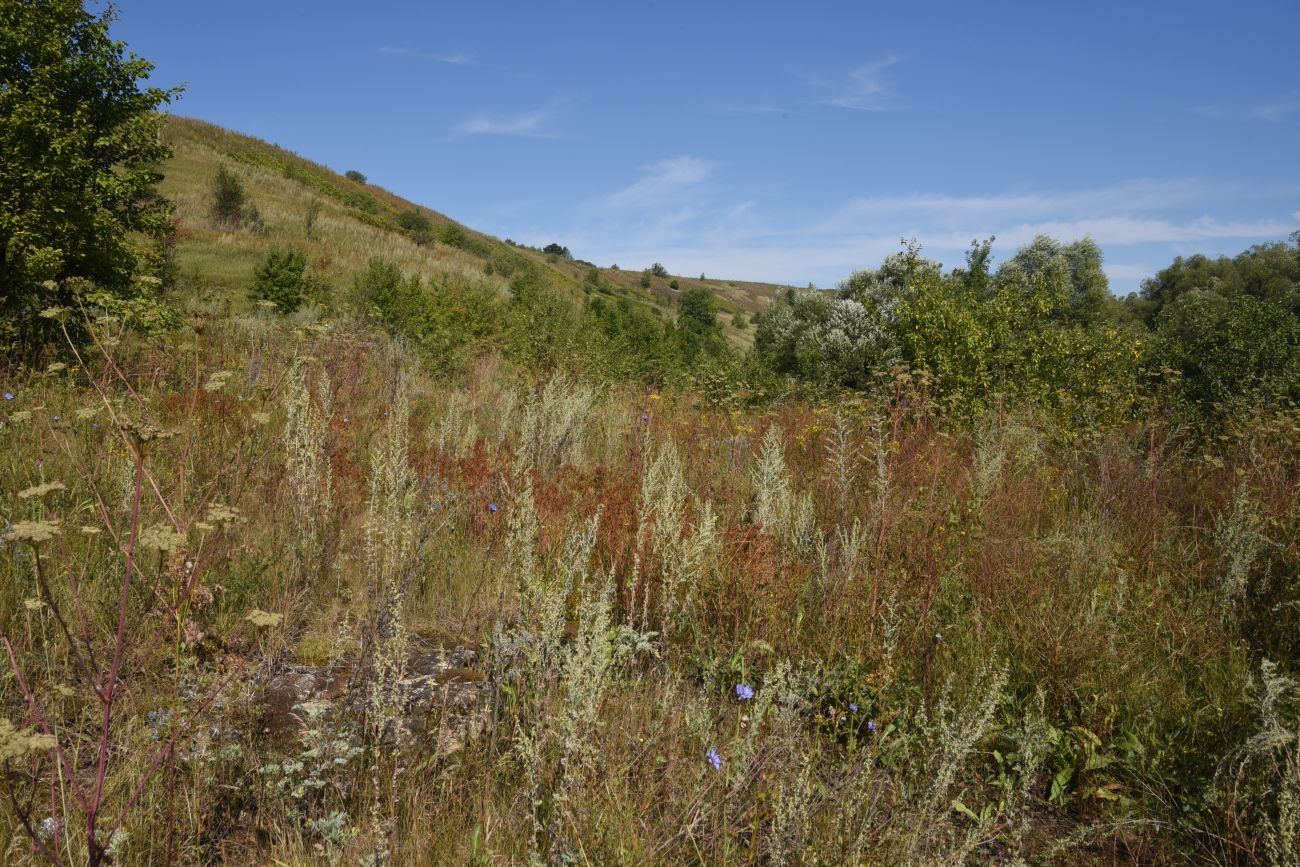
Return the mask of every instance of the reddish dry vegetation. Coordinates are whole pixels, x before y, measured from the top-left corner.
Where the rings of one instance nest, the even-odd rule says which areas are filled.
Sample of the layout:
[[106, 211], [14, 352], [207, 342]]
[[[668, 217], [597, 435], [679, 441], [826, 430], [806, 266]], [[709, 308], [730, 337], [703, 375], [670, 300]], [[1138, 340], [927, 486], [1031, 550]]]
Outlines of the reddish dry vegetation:
[[[127, 344], [50, 375], [15, 377], [0, 436], [5, 485], [0, 624], [11, 660], [1, 686], [5, 791], [0, 837], [6, 862], [207, 862], [612, 863], [1239, 863], [1290, 858], [1300, 815], [1295, 701], [1300, 425], [1282, 412], [1237, 421], [1207, 446], [1159, 419], [1074, 441], [1031, 413], [1006, 410], [969, 427], [943, 421], [920, 395], [874, 404], [788, 402], [768, 410], [695, 405], [693, 395], [556, 380], [549, 389], [490, 358], [459, 379], [436, 379], [388, 340], [338, 327], [321, 335], [221, 325], [164, 350]], [[433, 644], [476, 650], [459, 679], [487, 685], [491, 705], [482, 732], [449, 751], [402, 726], [402, 666]], [[264, 735], [265, 685], [292, 665], [316, 666], [368, 693], [363, 704], [320, 708], [296, 737]]]

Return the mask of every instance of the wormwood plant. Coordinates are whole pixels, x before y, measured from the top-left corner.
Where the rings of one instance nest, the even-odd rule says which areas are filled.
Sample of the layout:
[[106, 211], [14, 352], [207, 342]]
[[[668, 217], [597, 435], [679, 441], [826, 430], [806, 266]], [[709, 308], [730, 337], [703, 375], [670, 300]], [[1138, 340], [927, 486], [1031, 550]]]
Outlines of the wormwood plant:
[[1229, 506], [1216, 520], [1213, 538], [1223, 563], [1223, 572], [1220, 589], [1224, 604], [1233, 608], [1238, 607], [1243, 601], [1247, 591], [1251, 568], [1267, 543], [1267, 539], [1259, 530], [1259, 520], [1246, 479], [1242, 479], [1237, 486]]
[[660, 631], [680, 625], [689, 614], [697, 586], [722, 552], [717, 519], [710, 502], [695, 505], [695, 523], [688, 533], [688, 512], [693, 498], [685, 479], [680, 454], [674, 441], [669, 436], [655, 449], [647, 449], [637, 510], [637, 528], [627, 609], [628, 626], [634, 626], [639, 592], [640, 609], [639, 628], [644, 633], [650, 626], [651, 599], [657, 585]]
[[519, 444], [515, 462], [515, 475], [519, 476], [529, 468], [546, 476], [565, 463], [577, 464], [581, 454], [591, 413], [600, 395], [596, 388], [576, 381], [561, 371], [553, 375], [541, 390], [525, 407], [519, 435]]
[[305, 569], [322, 570], [325, 562], [327, 534], [333, 511], [333, 481], [328, 449], [329, 422], [334, 410], [329, 376], [322, 371], [316, 378], [315, 395], [312, 391], [305, 358], [297, 358], [288, 374], [290, 386], [286, 393], [284, 441], [293, 506], [298, 528], [296, 554]]
[[1267, 862], [1276, 867], [1300, 863], [1300, 682], [1281, 674], [1275, 662], [1263, 660], [1253, 702], [1258, 725], [1253, 734], [1221, 766], [1218, 775], [1229, 783], [1223, 806], [1240, 810], [1262, 844]]
[[750, 474], [754, 492], [752, 514], [754, 522], [763, 527], [765, 531], [794, 548], [811, 548], [815, 539], [815, 510], [810, 492], [796, 493], [785, 461], [782, 434], [778, 426], [772, 425], [767, 431]]

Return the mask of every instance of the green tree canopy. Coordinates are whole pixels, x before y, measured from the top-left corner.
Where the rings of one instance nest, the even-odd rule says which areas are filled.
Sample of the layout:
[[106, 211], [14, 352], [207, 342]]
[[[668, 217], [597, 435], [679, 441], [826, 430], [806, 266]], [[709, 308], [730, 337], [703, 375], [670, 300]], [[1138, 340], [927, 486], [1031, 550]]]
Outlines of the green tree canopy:
[[141, 86], [154, 67], [109, 37], [112, 9], [97, 16], [86, 11], [80, 0], [26, 0], [0, 3], [0, 345], [29, 351], [46, 338], [39, 309], [72, 302], [67, 278], [83, 278], [113, 292], [127, 293], [141, 250], [132, 233], [159, 236], [169, 224], [170, 208], [153, 190], [159, 177], [155, 167], [171, 153], [157, 136], [163, 119], [158, 110], [180, 92]]
[[713, 296], [707, 289], [696, 287], [688, 290], [681, 295], [678, 322], [679, 327], [702, 337], [712, 337], [721, 333], [721, 327], [716, 320], [717, 305]]

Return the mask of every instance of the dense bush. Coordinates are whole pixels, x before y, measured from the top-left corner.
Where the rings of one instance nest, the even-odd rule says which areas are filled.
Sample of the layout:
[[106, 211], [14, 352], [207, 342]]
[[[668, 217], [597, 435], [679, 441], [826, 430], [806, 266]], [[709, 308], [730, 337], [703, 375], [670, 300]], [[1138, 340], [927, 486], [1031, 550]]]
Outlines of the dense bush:
[[975, 416], [1001, 401], [1042, 406], [1070, 431], [1094, 430], [1132, 418], [1143, 402], [1173, 397], [1180, 412], [1196, 423], [1214, 423], [1256, 404], [1300, 399], [1300, 233], [1294, 246], [1279, 243], [1254, 247], [1234, 259], [1182, 258], [1143, 285], [1142, 293], [1121, 301], [1110, 295], [1099, 248], [1089, 240], [1066, 244], [1040, 236], [992, 272], [992, 241], [973, 244], [965, 266], [946, 273], [914, 245], [887, 259], [878, 270], [856, 272], [833, 292], [790, 291], [756, 317], [755, 353], [771, 370], [818, 383], [865, 389], [886, 379], [895, 367], [923, 374], [933, 391], [961, 415]]
[[397, 224], [415, 240], [417, 244], [426, 245], [433, 241], [433, 224], [429, 217], [419, 210], [409, 210], [401, 213], [398, 217]]
[[272, 250], [255, 271], [255, 279], [249, 294], [252, 299], [273, 303], [280, 313], [293, 313], [303, 304], [306, 296], [304, 275], [307, 265], [306, 255], [296, 251]]
[[501, 306], [489, 290], [479, 286], [431, 282], [427, 286], [418, 274], [404, 275], [395, 264], [379, 259], [372, 259], [353, 284], [352, 303], [367, 318], [408, 341], [421, 350], [436, 368], [453, 368], [464, 360], [463, 352], [476, 346], [498, 333], [501, 327]]
[[1154, 331], [1151, 361], [1158, 378], [1169, 385], [1182, 404], [1204, 420], [1212, 422], [1254, 403], [1282, 400], [1300, 401], [1300, 232], [1292, 236], [1293, 245], [1281, 243], [1254, 246], [1234, 258], [1183, 257], [1145, 282], [1140, 293], [1125, 300], [1128, 308]]
[[924, 375], [938, 397], [961, 415], [977, 414], [999, 400], [1039, 404], [1074, 429], [1125, 419], [1135, 400], [1141, 342], [1134, 330], [1123, 326], [1122, 313], [1109, 295], [1098, 248], [1089, 241], [1066, 245], [1040, 237], [990, 274], [991, 241], [973, 245], [964, 268], [945, 274], [938, 263], [924, 258], [915, 244], [888, 258], [878, 270], [857, 272], [833, 292], [793, 291], [758, 316], [755, 351], [772, 369], [821, 382], [863, 389], [882, 381], [898, 365]]
[[352, 181], [363, 184], [367, 183], [367, 176], [359, 171], [357, 170], [349, 170], [345, 172], [345, 178]]
[[246, 191], [239, 177], [222, 164], [218, 170], [212, 181], [210, 193], [211, 199], [209, 212], [214, 223], [223, 228], [240, 228], [244, 222], [248, 203]]

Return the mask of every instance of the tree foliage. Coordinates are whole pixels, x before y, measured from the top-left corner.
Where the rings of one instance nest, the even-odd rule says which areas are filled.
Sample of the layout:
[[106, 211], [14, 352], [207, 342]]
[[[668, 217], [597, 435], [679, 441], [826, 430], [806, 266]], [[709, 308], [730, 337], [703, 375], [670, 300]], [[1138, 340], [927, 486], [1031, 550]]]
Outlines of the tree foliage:
[[1254, 246], [1233, 258], [1182, 257], [1143, 284], [1141, 293], [1125, 299], [1128, 308], [1154, 331], [1152, 362], [1161, 378], [1169, 383], [1182, 403], [1198, 407], [1200, 415], [1213, 419], [1241, 405], [1285, 399], [1300, 401], [1300, 232], [1292, 236], [1293, 244], [1279, 243]]
[[48, 336], [37, 313], [46, 307], [73, 303], [70, 278], [83, 278], [110, 292], [128, 293], [142, 251], [134, 237], [160, 237], [170, 224], [170, 208], [153, 190], [160, 177], [155, 167], [170, 154], [158, 137], [162, 116], [157, 112], [180, 92], [141, 86], [154, 67], [109, 37], [112, 9], [97, 16], [86, 11], [79, 0], [30, 0], [0, 3], [0, 324], [0, 346], [31, 349]]
[[899, 366], [924, 374], [936, 394], [961, 414], [978, 413], [1000, 398], [1037, 403], [1077, 427], [1123, 418], [1135, 399], [1141, 340], [1118, 324], [1101, 265], [1101, 252], [1090, 240], [1066, 246], [1047, 238], [1038, 238], [990, 274], [991, 241], [973, 243], [965, 266], [945, 274], [940, 264], [923, 256], [915, 243], [886, 259], [879, 269], [856, 272], [833, 292], [793, 291], [758, 316], [754, 351], [772, 369], [824, 383], [862, 389], [873, 387]]

